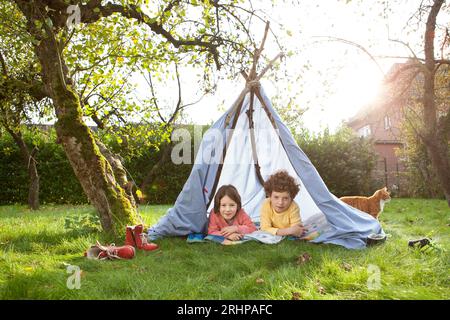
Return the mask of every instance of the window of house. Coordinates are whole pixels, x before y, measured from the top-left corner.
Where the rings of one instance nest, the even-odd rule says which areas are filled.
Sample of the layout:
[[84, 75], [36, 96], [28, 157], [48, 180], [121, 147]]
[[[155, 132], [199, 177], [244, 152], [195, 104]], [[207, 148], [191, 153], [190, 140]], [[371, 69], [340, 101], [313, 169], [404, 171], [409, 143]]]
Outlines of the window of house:
[[387, 130], [391, 128], [391, 121], [390, 117], [386, 115], [384, 118], [384, 126], [385, 130]]
[[361, 137], [366, 137], [370, 136], [371, 132], [370, 125], [367, 125], [363, 127], [358, 130], [358, 135]]

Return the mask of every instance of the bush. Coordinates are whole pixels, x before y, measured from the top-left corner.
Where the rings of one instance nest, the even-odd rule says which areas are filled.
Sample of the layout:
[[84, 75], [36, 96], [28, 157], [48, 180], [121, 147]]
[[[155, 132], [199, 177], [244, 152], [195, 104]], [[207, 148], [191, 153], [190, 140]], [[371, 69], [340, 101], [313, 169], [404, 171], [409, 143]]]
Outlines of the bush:
[[1, 135], [0, 144], [0, 204], [27, 203], [28, 193], [28, 177], [27, 172], [22, 160], [19, 148], [15, 144], [11, 137], [7, 134]]
[[[35, 156], [37, 163], [37, 168], [40, 179], [40, 190], [39, 194], [41, 203], [72, 204], [76, 204], [87, 203], [87, 199], [61, 146], [55, 143], [55, 132], [51, 130], [44, 134], [36, 134], [36, 131], [31, 132], [25, 129], [23, 132], [23, 138], [31, 151], [35, 145], [39, 150]], [[17, 146], [9, 135], [3, 135], [0, 139], [0, 204], [21, 203], [27, 204], [28, 194], [28, 186], [29, 182], [26, 168], [23, 162], [21, 153]]]
[[[297, 136], [298, 143], [313, 163], [332, 193], [338, 196], [360, 194], [370, 194], [376, 188], [371, 178], [371, 172], [375, 164], [375, 155], [372, 149], [370, 141], [354, 136], [349, 129], [343, 129], [335, 134], [325, 133], [315, 136], [307, 133]], [[40, 178], [40, 203], [73, 204], [89, 203], [61, 146], [55, 143], [55, 131], [51, 129], [44, 134], [38, 134], [24, 130], [25, 141], [31, 147], [36, 144], [39, 149], [36, 158], [38, 162], [37, 167]], [[27, 203], [28, 191], [28, 176], [18, 148], [8, 135], [1, 135], [0, 140], [0, 204], [19, 203]], [[141, 135], [137, 134], [132, 138], [107, 135], [100, 136], [101, 140], [114, 152], [122, 157], [124, 166], [137, 185], [141, 185], [145, 176], [159, 159], [162, 151], [154, 145], [148, 145]], [[189, 175], [192, 168], [191, 164], [176, 165], [167, 160], [159, 169], [156, 177], [146, 190], [142, 190], [147, 197], [147, 202], [151, 204], [169, 204], [174, 203]], [[194, 126], [187, 126], [188, 130], [192, 133]]]
[[[140, 137], [120, 137], [118, 140], [116, 136], [105, 135], [101, 137], [102, 141], [115, 153], [119, 155], [123, 160], [123, 164], [130, 176], [139, 187], [142, 183], [146, 175], [159, 160], [162, 154], [167, 147], [165, 143], [159, 144], [149, 144], [144, 135], [137, 134]], [[146, 202], [150, 204], [169, 204], [174, 203], [178, 195], [181, 191], [192, 169], [192, 164], [187, 164], [175, 165], [171, 161], [167, 161], [159, 168], [154, 180], [145, 190], [141, 190], [146, 197]], [[194, 125], [182, 126], [189, 131], [192, 137], [194, 137]], [[140, 127], [140, 131], [152, 130], [152, 128]], [[191, 140], [191, 150], [194, 150], [194, 139]], [[203, 126], [201, 131], [205, 131], [207, 127]], [[192, 151], [192, 158], [194, 156]]]
[[405, 170], [402, 174], [402, 178], [407, 181], [403, 192], [410, 197], [431, 198], [438, 198], [445, 199], [444, 194], [438, 178], [433, 167], [425, 145], [421, 141], [412, 128], [405, 125], [403, 129], [403, 137], [406, 142], [403, 149], [398, 150], [398, 154], [401, 158], [405, 166]]
[[376, 163], [376, 155], [372, 147], [371, 141], [367, 139], [355, 136], [351, 129], [347, 128], [343, 128], [334, 134], [330, 134], [327, 130], [321, 134], [315, 135], [304, 132], [300, 135], [296, 137], [297, 142], [316, 168], [330, 191], [338, 197], [346, 195], [367, 195], [373, 193], [377, 188], [376, 182], [372, 178], [372, 172]]

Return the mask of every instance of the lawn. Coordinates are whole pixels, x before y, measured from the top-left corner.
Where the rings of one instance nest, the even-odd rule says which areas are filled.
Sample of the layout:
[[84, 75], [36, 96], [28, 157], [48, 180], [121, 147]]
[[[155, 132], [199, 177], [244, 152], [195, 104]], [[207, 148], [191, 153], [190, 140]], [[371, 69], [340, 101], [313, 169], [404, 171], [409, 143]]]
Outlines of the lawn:
[[[168, 238], [157, 241], [162, 249], [155, 252], [138, 252], [136, 259], [125, 261], [91, 261], [83, 257], [84, 251], [98, 239], [102, 242], [111, 241], [99, 233], [86, 227], [70, 227], [65, 220], [74, 221], [79, 217], [88, 216], [96, 213], [91, 206], [62, 206], [44, 205], [38, 212], [31, 212], [24, 206], [0, 206], [0, 299], [7, 299], [290, 299], [294, 297], [298, 299], [450, 299], [450, 270], [449, 266], [450, 222], [450, 212], [444, 200], [395, 199], [387, 205], [380, 218], [385, 231], [390, 236], [385, 244], [363, 250], [349, 250], [336, 246], [285, 240], [277, 245], [266, 245], [254, 242], [233, 246], [224, 246], [214, 243], [187, 244], [184, 238]], [[148, 224], [154, 224], [169, 206], [143, 206], [138, 208]], [[425, 251], [409, 248], [407, 240], [424, 236], [432, 237], [436, 244], [435, 248]], [[298, 257], [307, 252], [312, 260], [298, 264]], [[78, 290], [76, 286], [74, 270], [82, 270]], [[119, 239], [116, 244], [124, 243]]]

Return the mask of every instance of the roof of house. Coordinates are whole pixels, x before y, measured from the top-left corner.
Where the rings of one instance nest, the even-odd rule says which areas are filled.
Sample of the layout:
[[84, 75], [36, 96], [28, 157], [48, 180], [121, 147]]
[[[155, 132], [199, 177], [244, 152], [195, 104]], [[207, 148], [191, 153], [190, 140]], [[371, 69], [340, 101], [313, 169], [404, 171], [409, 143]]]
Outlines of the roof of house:
[[[404, 63], [397, 63], [393, 64], [385, 76], [380, 91], [380, 93], [375, 100], [361, 107], [357, 113], [346, 122], [350, 126], [357, 124], [360, 121], [364, 121], [369, 118], [375, 113], [378, 113], [391, 106], [400, 99], [406, 99], [401, 93], [405, 91], [409, 84], [411, 77], [415, 77], [415, 72], [414, 68], [410, 67], [414, 62], [413, 60], [409, 60]], [[395, 103], [397, 106], [401, 104]]]

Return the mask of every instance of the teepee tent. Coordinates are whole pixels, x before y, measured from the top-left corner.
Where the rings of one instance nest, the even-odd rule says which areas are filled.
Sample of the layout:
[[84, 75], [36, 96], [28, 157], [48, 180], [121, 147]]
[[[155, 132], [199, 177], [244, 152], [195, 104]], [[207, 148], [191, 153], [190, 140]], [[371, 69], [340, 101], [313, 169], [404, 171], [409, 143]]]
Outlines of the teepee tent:
[[263, 187], [264, 181], [274, 172], [284, 169], [300, 183], [300, 191], [295, 200], [299, 206], [303, 225], [319, 225], [320, 235], [311, 242], [318, 243], [331, 243], [354, 249], [366, 247], [365, 240], [370, 233], [384, 233], [378, 221], [369, 215], [349, 206], [330, 193], [314, 166], [297, 144], [288, 129], [281, 120], [261, 86], [259, 80], [281, 54], [271, 61], [267, 67], [258, 75], [256, 71], [257, 62], [262, 50], [268, 29], [266, 24], [266, 32], [261, 47], [255, 53], [252, 69], [248, 75], [243, 72], [246, 82], [246, 86], [230, 109], [215, 122], [205, 134], [198, 151], [192, 171], [174, 205], [158, 223], [148, 230], [149, 238], [154, 239], [164, 236], [179, 236], [207, 232], [208, 214], [212, 208], [215, 193], [220, 186], [226, 184], [233, 184], [240, 193], [243, 207], [254, 222], [259, 222], [260, 207], [266, 196]]

